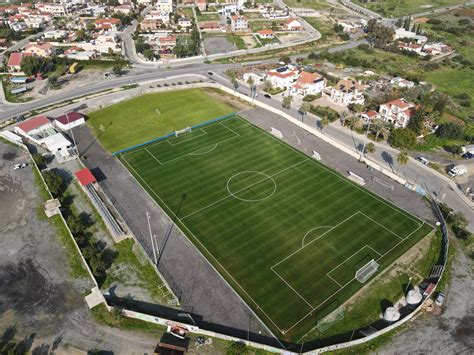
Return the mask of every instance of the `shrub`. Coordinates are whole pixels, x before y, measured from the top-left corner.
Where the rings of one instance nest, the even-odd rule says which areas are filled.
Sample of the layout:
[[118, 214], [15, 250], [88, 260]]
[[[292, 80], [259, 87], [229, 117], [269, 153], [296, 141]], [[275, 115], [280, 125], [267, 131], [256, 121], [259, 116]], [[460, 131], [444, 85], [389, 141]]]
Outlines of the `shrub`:
[[436, 135], [441, 138], [458, 139], [462, 137], [463, 133], [463, 127], [453, 122], [446, 122], [448, 123], [444, 123], [440, 124], [436, 132]]
[[321, 93], [320, 93], [316, 95], [308, 95], [304, 96], [303, 101], [308, 102], [314, 101], [315, 100], [321, 97]]
[[326, 117], [329, 121], [333, 122], [337, 120], [339, 116], [337, 112], [333, 109], [320, 106], [317, 106], [311, 105], [310, 110], [310, 112], [318, 116], [322, 117]]
[[392, 131], [389, 138], [389, 144], [399, 148], [410, 148], [414, 146], [416, 142], [416, 136], [414, 132], [409, 129], [403, 129], [399, 128]]

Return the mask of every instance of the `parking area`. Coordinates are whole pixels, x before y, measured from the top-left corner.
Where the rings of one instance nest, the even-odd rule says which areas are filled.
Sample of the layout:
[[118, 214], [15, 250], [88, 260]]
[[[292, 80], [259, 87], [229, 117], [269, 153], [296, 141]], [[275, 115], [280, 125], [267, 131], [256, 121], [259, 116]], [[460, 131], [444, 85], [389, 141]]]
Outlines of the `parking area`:
[[203, 44], [207, 55], [210, 55], [220, 53], [225, 53], [237, 50], [237, 47], [232, 43], [227, 40], [225, 34], [221, 35], [215, 35], [203, 34]]
[[[83, 296], [93, 285], [89, 279], [74, 279], [70, 277], [68, 255], [58, 240], [56, 229], [43, 214], [39, 207], [43, 201], [26, 151], [0, 141], [0, 234], [0, 338], [12, 332], [16, 340], [23, 340], [23, 351], [35, 353], [46, 353], [66, 347], [84, 350], [97, 349], [121, 353], [150, 352], [156, 343], [156, 337], [126, 332], [96, 324], [90, 316]], [[14, 170], [14, 165], [27, 162], [28, 166], [22, 169]]]

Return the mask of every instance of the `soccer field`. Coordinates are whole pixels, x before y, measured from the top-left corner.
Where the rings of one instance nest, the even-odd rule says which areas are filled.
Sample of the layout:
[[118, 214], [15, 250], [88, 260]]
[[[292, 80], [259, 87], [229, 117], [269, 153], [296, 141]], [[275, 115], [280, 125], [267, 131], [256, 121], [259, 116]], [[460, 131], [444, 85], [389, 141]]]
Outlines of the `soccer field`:
[[182, 230], [267, 325], [283, 339], [295, 341], [326, 315], [339, 306], [364, 285], [355, 279], [356, 271], [373, 259], [380, 265], [376, 274], [380, 272], [431, 231], [431, 226], [348, 180], [239, 117], [235, 117], [197, 128], [191, 132], [147, 145], [120, 155], [123, 163], [164, 210], [175, 219]]

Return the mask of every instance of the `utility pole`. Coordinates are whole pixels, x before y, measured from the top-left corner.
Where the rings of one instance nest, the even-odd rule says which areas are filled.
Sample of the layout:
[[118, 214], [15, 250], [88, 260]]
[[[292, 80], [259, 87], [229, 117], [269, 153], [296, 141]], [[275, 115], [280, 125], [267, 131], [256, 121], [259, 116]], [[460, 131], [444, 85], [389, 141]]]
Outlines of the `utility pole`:
[[150, 216], [147, 210], [146, 213], [147, 219], [149, 231], [152, 247], [155, 264], [156, 266], [157, 262], [157, 257], [154, 242], [154, 240], [151, 228], [150, 220]]
[[[72, 140], [73, 140], [74, 148], [75, 151], [77, 156], [79, 157], [79, 153], [75, 139], [73, 132], [72, 127], [70, 127], [70, 132]], [[69, 118], [69, 114], [74, 111], [70, 111], [72, 112], [66, 113], [66, 117], [68, 125], [70, 124]]]
[[[365, 140], [362, 148], [362, 151], [360, 153], [360, 160], [359, 158], [360, 162], [362, 160], [362, 156], [365, 155], [365, 151], [366, 143]], [[368, 138], [368, 134], [370, 127], [370, 120], [369, 118], [367, 128], [365, 136], [367, 137], [365, 138]]]

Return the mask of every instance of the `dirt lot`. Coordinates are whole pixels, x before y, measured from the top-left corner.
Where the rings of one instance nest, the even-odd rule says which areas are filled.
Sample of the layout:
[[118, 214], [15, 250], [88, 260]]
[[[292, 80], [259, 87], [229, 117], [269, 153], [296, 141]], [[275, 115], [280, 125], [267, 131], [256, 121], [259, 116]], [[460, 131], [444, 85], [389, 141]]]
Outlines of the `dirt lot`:
[[0, 237], [0, 336], [6, 336], [9, 330], [17, 340], [24, 338], [24, 349], [40, 353], [68, 346], [84, 350], [99, 349], [121, 353], [143, 353], [151, 351], [157, 340], [153, 337], [124, 332], [96, 324], [90, 317], [83, 296], [93, 284], [87, 280], [74, 280], [69, 277], [68, 257], [55, 236], [55, 229], [44, 217], [40, 218], [37, 207], [42, 202], [34, 177], [31, 165], [22, 170], [12, 170], [15, 164], [28, 161], [27, 153], [20, 149], [0, 142], [0, 228], [1, 232]]
[[472, 266], [472, 260], [467, 257], [459, 247], [457, 247], [456, 258], [453, 263], [451, 281], [444, 310], [440, 316], [423, 315], [410, 324], [409, 328], [402, 333], [397, 335], [392, 342], [379, 352], [383, 354], [401, 354], [405, 353], [430, 354], [472, 354], [474, 347], [474, 302], [472, 296], [474, 292], [474, 278]]
[[208, 55], [219, 53], [225, 53], [237, 50], [237, 48], [234, 44], [229, 42], [225, 36], [226, 35], [204, 35], [203, 42], [205, 50]]

